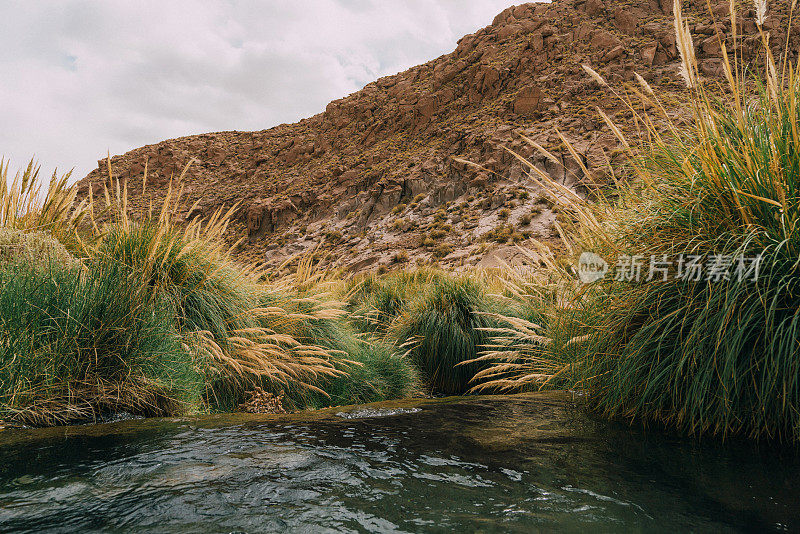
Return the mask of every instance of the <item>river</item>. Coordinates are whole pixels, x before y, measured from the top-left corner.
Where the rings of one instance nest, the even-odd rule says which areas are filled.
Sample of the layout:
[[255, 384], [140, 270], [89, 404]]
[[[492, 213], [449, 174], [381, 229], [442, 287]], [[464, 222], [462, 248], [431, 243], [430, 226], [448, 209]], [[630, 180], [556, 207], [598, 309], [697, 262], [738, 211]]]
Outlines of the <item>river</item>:
[[737, 441], [699, 440], [621, 423], [606, 422], [585, 413], [572, 393], [556, 392], [506, 396], [411, 400], [277, 416], [237, 414], [170, 419], [140, 419], [101, 424], [43, 429], [19, 429], [0, 432], [0, 531], [27, 532], [527, 532], [535, 531], [592, 532], [677, 532], [797, 531], [800, 527], [800, 456], [795, 452]]

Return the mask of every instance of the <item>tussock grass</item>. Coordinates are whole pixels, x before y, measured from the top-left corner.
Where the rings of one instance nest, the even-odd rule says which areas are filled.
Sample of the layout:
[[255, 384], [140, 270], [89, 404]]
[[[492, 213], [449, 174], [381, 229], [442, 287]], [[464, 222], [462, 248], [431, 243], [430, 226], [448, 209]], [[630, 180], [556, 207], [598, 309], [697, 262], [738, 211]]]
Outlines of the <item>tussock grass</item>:
[[[605, 253], [643, 251], [660, 255], [695, 254], [711, 264], [717, 255], [752, 258], [763, 255], [756, 281], [741, 281], [731, 272], [731, 280], [693, 282], [685, 280], [653, 281], [639, 285], [605, 282], [605, 295], [594, 304], [597, 319], [586, 362], [586, 383], [594, 392], [595, 404], [608, 415], [658, 420], [692, 433], [737, 434], [794, 441], [800, 438], [800, 308], [797, 303], [800, 202], [800, 80], [791, 66], [777, 68], [768, 46], [764, 47], [765, 74], [753, 80], [738, 68], [738, 58], [726, 59], [729, 96], [713, 98], [699, 81], [688, 32], [679, 30], [685, 75], [694, 100], [693, 120], [688, 128], [673, 127], [674, 135], [662, 139], [650, 128], [652, 142], [637, 148], [631, 159], [641, 186], [623, 188], [618, 209], [602, 215], [609, 222], [603, 234], [594, 233], [596, 246]], [[676, 24], [680, 27], [680, 11], [676, 9]]]
[[[253, 389], [295, 391], [298, 408], [332, 403], [380, 400], [414, 392], [417, 380], [412, 366], [384, 345], [365, 342], [349, 329], [342, 303], [335, 299], [334, 286], [325, 273], [316, 273], [310, 262], [302, 262], [293, 276], [267, 281], [266, 273], [234, 262], [222, 238], [235, 207], [183, 225], [176, 223], [173, 214], [181, 212], [179, 179], [171, 185], [159, 213], [151, 213], [140, 222], [130, 219], [126, 187], [120, 184], [79, 205], [83, 223], [72, 208], [44, 216], [65, 198], [74, 204], [74, 191], [60, 181], [51, 182], [51, 190], [41, 195], [32, 166], [6, 192], [6, 205], [16, 207], [1, 235], [9, 256], [2, 264], [4, 311], [0, 326], [0, 339], [6, 339], [0, 359], [0, 417], [36, 424], [57, 424], [95, 416], [100, 412], [125, 410], [148, 415], [186, 413], [201, 410], [235, 409]], [[83, 257], [82, 263], [71, 258], [55, 238], [72, 239]], [[44, 203], [16, 200], [20, 191], [45, 199]], [[38, 262], [21, 261], [37, 256]]]
[[[682, 71], [691, 99], [689, 125], [679, 124], [641, 77], [638, 86], [617, 94], [642, 127], [638, 140], [630, 141], [605, 113], [599, 112], [626, 150], [633, 179], [618, 182], [613, 199], [587, 201], [532, 167], [531, 178], [545, 188], [557, 204], [579, 222], [572, 227], [558, 227], [571, 253], [588, 250], [601, 254], [612, 266], [627, 255], [662, 256], [698, 255], [707, 266], [721, 257], [762, 257], [757, 280], [739, 280], [732, 265], [730, 279], [694, 281], [673, 276], [634, 283], [607, 278], [584, 289], [579, 302], [580, 320], [569, 348], [581, 347], [570, 355], [543, 342], [537, 350], [515, 350], [495, 372], [507, 371], [516, 385], [526, 384], [525, 376], [547, 368], [551, 362], [572, 361], [577, 373], [572, 385], [589, 389], [594, 406], [608, 416], [657, 421], [692, 434], [742, 435], [797, 442], [800, 438], [800, 321], [798, 278], [800, 198], [800, 81], [794, 65], [776, 63], [763, 32], [762, 75], [747, 73], [737, 56], [723, 58], [727, 82], [725, 89], [712, 91], [699, 74], [690, 36], [677, 1], [675, 11], [677, 41], [682, 57]], [[526, 324], [513, 324], [509, 336], [531, 340], [541, 333]], [[584, 67], [607, 90], [613, 90], [591, 67]], [[732, 28], [737, 28], [736, 11], [732, 11]]]
[[486, 367], [490, 358], [477, 359], [479, 352], [485, 350], [493, 329], [497, 329], [506, 316], [519, 316], [523, 308], [522, 299], [508, 291], [502, 280], [507, 275], [503, 272], [477, 272], [458, 274], [428, 268], [377, 275], [368, 275], [350, 283], [346, 298], [353, 322], [357, 329], [367, 333], [382, 344], [391, 346], [404, 360], [413, 364], [427, 390], [434, 393], [459, 394], [467, 392], [474, 375]]
[[500, 311], [500, 303], [486, 292], [483, 286], [468, 277], [452, 275], [430, 283], [404, 310], [390, 326], [390, 336], [404, 353], [418, 368], [431, 391], [446, 394], [461, 394], [469, 390], [468, 385], [473, 376], [485, 366], [482, 362], [472, 361], [488, 340], [488, 329], [496, 326], [497, 322], [492, 315]]
[[102, 411], [127, 411], [152, 415], [179, 413], [196, 404], [202, 392], [202, 380], [197, 371], [197, 362], [191, 353], [183, 349], [177, 330], [173, 326], [174, 304], [167, 299], [156, 299], [122, 268], [113, 264], [91, 268], [84, 272], [54, 263], [47, 265], [18, 262], [4, 265], [0, 272], [0, 417], [32, 424], [55, 424], [93, 417]]
[[0, 159], [0, 228], [42, 233], [51, 235], [72, 250], [76, 250], [78, 241], [77, 230], [89, 215], [88, 202], [84, 201], [76, 203], [76, 189], [68, 185], [70, 173], [59, 176], [54, 171], [46, 188], [40, 174], [40, 168], [33, 159], [28, 164], [26, 168], [16, 173], [12, 179], [9, 179], [10, 161]]
[[52, 262], [67, 267], [75, 267], [79, 265], [79, 261], [58, 241], [49, 234], [39, 231], [28, 232], [12, 228], [0, 228], [0, 265], [21, 261], [26, 263], [48, 265]]
[[383, 275], [370, 274], [354, 282], [345, 298], [348, 304], [347, 308], [351, 313], [359, 330], [370, 332], [385, 338], [391, 325], [401, 314], [411, 302], [431, 284], [439, 283], [448, 276], [443, 272], [428, 268], [421, 268], [408, 271], [404, 270]]

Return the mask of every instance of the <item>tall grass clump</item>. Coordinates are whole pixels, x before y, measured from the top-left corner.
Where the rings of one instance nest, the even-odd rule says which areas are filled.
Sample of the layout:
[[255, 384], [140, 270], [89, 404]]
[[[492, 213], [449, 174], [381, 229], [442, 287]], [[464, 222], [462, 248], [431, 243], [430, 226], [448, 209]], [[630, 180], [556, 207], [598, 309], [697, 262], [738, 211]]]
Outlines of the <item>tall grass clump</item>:
[[371, 274], [357, 280], [346, 296], [347, 308], [359, 330], [385, 337], [392, 323], [400, 316], [410, 303], [415, 299], [430, 285], [439, 282], [448, 276], [444, 273], [433, 269], [421, 268], [408, 271], [393, 272], [383, 275]]
[[[635, 144], [601, 110], [601, 114], [628, 153], [632, 180], [619, 184], [615, 199], [589, 203], [534, 169], [532, 176], [581, 221], [570, 238], [577, 249], [597, 252], [613, 266], [611, 274], [595, 284], [583, 302], [589, 317], [589, 336], [581, 340], [584, 347], [580, 385], [589, 389], [593, 404], [606, 415], [661, 422], [691, 434], [744, 435], [797, 442], [800, 436], [800, 223], [800, 85], [795, 66], [775, 61], [767, 35], [762, 32], [761, 76], [744, 70], [740, 58], [722, 46], [727, 87], [712, 88], [699, 75], [690, 34], [676, 1], [675, 24], [684, 77], [691, 100], [689, 126], [676, 123], [648, 83], [638, 76], [639, 85], [618, 96], [644, 129]], [[649, 263], [655, 259], [666, 269], [648, 277]], [[607, 90], [613, 90], [594, 70], [585, 68]], [[735, 8], [731, 12], [734, 43], [738, 26]], [[633, 277], [636, 259], [644, 266], [640, 277]], [[689, 265], [702, 265], [700, 272]]]
[[21, 261], [31, 264], [49, 265], [52, 261], [62, 266], [78, 266], [79, 262], [61, 243], [49, 234], [41, 231], [25, 231], [12, 228], [0, 228], [0, 265]]
[[498, 321], [491, 315], [501, 311], [500, 303], [486, 292], [483, 286], [466, 276], [451, 275], [432, 282], [403, 311], [390, 328], [390, 336], [409, 359], [417, 366], [430, 390], [436, 393], [451, 394], [463, 394], [469, 389], [468, 385], [473, 376], [486, 365], [482, 362], [471, 362], [489, 339], [488, 329], [496, 326]]
[[174, 304], [167, 299], [155, 298], [124, 270], [113, 264], [89, 269], [85, 272], [53, 262], [48, 265], [17, 261], [0, 267], [0, 418], [38, 425], [63, 423], [94, 417], [105, 411], [126, 411], [151, 415], [184, 413], [198, 406], [204, 385], [193, 355], [184, 349], [173, 323]]
[[170, 187], [159, 215], [150, 214], [144, 220], [135, 222], [129, 219], [125, 208], [126, 196], [124, 188], [110, 204], [118, 206], [107, 228], [103, 229], [91, 253], [92, 262], [102, 265], [118, 265], [125, 269], [154, 295], [161, 295], [173, 303], [175, 310], [174, 322], [187, 349], [197, 352], [203, 360], [208, 385], [207, 402], [212, 408], [230, 409], [243, 401], [248, 391], [254, 388], [296, 387], [320, 390], [313, 384], [323, 377], [343, 374], [334, 365], [339, 356], [309, 340], [302, 342], [295, 336], [296, 326], [311, 318], [326, 318], [329, 311], [311, 296], [304, 301], [315, 304], [300, 314], [289, 309], [296, 297], [291, 294], [283, 295], [261, 281], [262, 273], [256, 269], [235, 263], [230, 256], [230, 249], [222, 240], [234, 208], [224, 212], [219, 210], [206, 220], [196, 220], [180, 227], [171, 216], [180, 200], [180, 191], [174, 196]]
[[[301, 388], [287, 388], [281, 390], [289, 404], [298, 408], [318, 408], [326, 406], [373, 402], [412, 396], [419, 391], [418, 373], [412, 363], [399, 354], [385, 337], [377, 335], [370, 329], [361, 330], [363, 317], [354, 318], [344, 310], [357, 305], [353, 290], [345, 291], [346, 283], [329, 272], [316, 269], [310, 256], [299, 262], [296, 272], [275, 282], [262, 305], [272, 306], [281, 301], [282, 313], [268, 317], [271, 327], [288, 333], [300, 342], [314, 344], [335, 356], [334, 365], [338, 373], [320, 377], [315, 383], [317, 389]], [[359, 298], [367, 299], [368, 292], [360, 284]], [[348, 303], [338, 301], [337, 296], [347, 292]], [[288, 300], [284, 297], [290, 293], [296, 297]], [[287, 316], [294, 318], [289, 324], [285, 320]]]
[[552, 252], [541, 246], [537, 253], [525, 251], [533, 263], [545, 263], [544, 268], [533, 271], [521, 270], [506, 266], [504, 276], [498, 277], [504, 293], [513, 305], [507, 313], [493, 315], [498, 325], [487, 329], [488, 341], [472, 362], [486, 366], [470, 380], [471, 392], [520, 392], [571, 387], [580, 379], [582, 369], [580, 364], [588, 331], [588, 319], [583, 301], [587, 291], [569, 277], [563, 275]]
[[[151, 211], [137, 221], [129, 215], [127, 191], [119, 182], [96, 203], [91, 195], [75, 207], [74, 189], [54, 178], [48, 191], [42, 191], [33, 165], [2, 190], [2, 228], [0, 232], [3, 307], [0, 328], [3, 352], [0, 361], [0, 417], [36, 424], [56, 424], [94, 416], [101, 412], [125, 410], [150, 416], [235, 408], [253, 388], [299, 388], [327, 395], [317, 384], [347, 373], [341, 368], [346, 354], [294, 336], [300, 324], [341, 314], [336, 303], [322, 302], [322, 296], [276, 291], [257, 269], [235, 263], [223, 238], [233, 210], [217, 212], [207, 219], [180, 224], [173, 215], [181, 212], [179, 181], [171, 183], [159, 214]], [[55, 239], [70, 243], [81, 261], [69, 254]]]
[[0, 159], [0, 228], [28, 232], [35, 232], [52, 236], [72, 251], [77, 250], [79, 241], [78, 229], [85, 221], [89, 212], [87, 201], [76, 202], [76, 189], [69, 185], [71, 172], [60, 176], [54, 171], [46, 187], [40, 175], [40, 167], [31, 159], [26, 168], [16, 173], [13, 178], [9, 178], [10, 161]]

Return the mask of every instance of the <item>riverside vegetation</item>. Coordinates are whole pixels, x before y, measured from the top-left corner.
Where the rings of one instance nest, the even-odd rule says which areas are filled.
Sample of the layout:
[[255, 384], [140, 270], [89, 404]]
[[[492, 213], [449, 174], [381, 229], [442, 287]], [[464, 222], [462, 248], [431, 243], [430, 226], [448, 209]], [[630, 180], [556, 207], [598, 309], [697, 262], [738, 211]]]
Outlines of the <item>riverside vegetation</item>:
[[[0, 418], [31, 424], [61, 424], [115, 411], [160, 415], [236, 409], [254, 391], [275, 393], [290, 410], [428, 394], [456, 394], [570, 387], [587, 390], [589, 405], [607, 416], [660, 422], [690, 434], [742, 435], [793, 442], [800, 441], [800, 313], [798, 295], [800, 240], [800, 81], [793, 64], [773, 58], [766, 32], [758, 77], [721, 45], [727, 87], [708, 87], [699, 75], [690, 34], [675, 2], [675, 28], [685, 82], [692, 96], [691, 121], [677, 121], [645, 80], [617, 95], [642, 126], [637, 140], [626, 139], [608, 116], [599, 112], [628, 154], [628, 165], [615, 171], [615, 185], [583, 198], [529, 163], [529, 176], [565, 214], [559, 226], [567, 252], [558, 256], [543, 244], [532, 243], [527, 250], [538, 269], [451, 273], [431, 268], [347, 278], [336, 272], [317, 272], [310, 258], [299, 261], [291, 275], [280, 276], [233, 262], [222, 237], [233, 209], [179, 226], [173, 217], [181, 200], [180, 179], [175, 180], [160, 209], [137, 221], [128, 216], [126, 187], [108, 178], [113, 190], [77, 203], [66, 177], [53, 177], [45, 194], [38, 192], [38, 171], [32, 163], [1, 191], [2, 261], [0, 268]], [[762, 256], [761, 270], [756, 280], [693, 281], [677, 277], [629, 282], [606, 278], [584, 286], [575, 279], [574, 259], [589, 249], [613, 264], [626, 255]], [[585, 67], [603, 91], [616, 91], [589, 66]], [[756, 1], [757, 25], [762, 25], [767, 2]], [[531, 143], [547, 157], [556, 160], [544, 147]], [[735, 41], [736, 9], [730, 9]], [[7, 185], [7, 163], [1, 170]]]

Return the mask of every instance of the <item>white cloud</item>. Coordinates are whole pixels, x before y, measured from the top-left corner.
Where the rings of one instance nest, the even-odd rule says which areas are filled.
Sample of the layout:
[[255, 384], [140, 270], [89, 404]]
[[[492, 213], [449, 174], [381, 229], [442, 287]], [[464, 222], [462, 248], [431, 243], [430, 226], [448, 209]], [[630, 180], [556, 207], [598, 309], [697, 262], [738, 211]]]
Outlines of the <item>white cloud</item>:
[[72, 0], [53, 2], [19, 0], [0, 3], [0, 68], [4, 78], [0, 86], [0, 153], [20, 168], [34, 153], [46, 171], [75, 169], [75, 177], [83, 177], [108, 150], [113, 154], [172, 137], [221, 130], [258, 130], [317, 114], [332, 100], [353, 92], [381, 76], [395, 73], [453, 50], [458, 38], [490, 23], [494, 15], [514, 2], [510, 0], [350, 0], [265, 1], [245, 0], [160, 1]]

